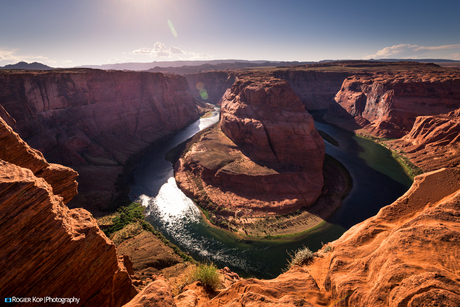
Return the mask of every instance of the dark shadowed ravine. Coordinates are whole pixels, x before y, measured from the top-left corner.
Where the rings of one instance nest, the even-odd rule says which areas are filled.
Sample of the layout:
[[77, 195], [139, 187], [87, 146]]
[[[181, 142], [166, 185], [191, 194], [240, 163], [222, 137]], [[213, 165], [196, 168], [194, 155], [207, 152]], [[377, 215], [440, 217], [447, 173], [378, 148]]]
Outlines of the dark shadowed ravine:
[[344, 164], [353, 178], [353, 188], [344, 201], [342, 206], [331, 219], [330, 222], [300, 238], [291, 242], [241, 240], [222, 230], [211, 227], [204, 222], [198, 209], [191, 200], [180, 191], [175, 183], [172, 165], [165, 158], [166, 153], [201, 130], [217, 122], [220, 117], [217, 109], [212, 117], [199, 120], [149, 152], [141, 160], [133, 172], [130, 197], [134, 200], [135, 196], [141, 199], [148, 212], [148, 221], [174, 243], [198, 260], [211, 261], [220, 267], [227, 266], [244, 276], [252, 276], [262, 278], [273, 278], [286, 269], [288, 253], [305, 245], [314, 251], [321, 247], [321, 243], [327, 243], [340, 237], [342, 233], [357, 223], [376, 214], [380, 208], [391, 203], [405, 192], [411, 186], [411, 180], [392, 156], [390, 151], [371, 141], [354, 136], [331, 125], [315, 122], [317, 129], [324, 131], [338, 141], [339, 146], [333, 146], [326, 142], [326, 152]]

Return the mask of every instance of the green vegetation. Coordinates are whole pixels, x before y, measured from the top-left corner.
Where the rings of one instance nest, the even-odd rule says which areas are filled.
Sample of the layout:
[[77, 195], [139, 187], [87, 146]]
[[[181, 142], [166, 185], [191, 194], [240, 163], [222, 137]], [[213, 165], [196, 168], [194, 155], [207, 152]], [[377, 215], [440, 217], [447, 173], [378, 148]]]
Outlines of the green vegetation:
[[200, 264], [200, 265], [196, 267], [196, 269], [193, 274], [193, 278], [195, 281], [199, 281], [206, 287], [212, 290], [216, 290], [218, 287], [220, 283], [220, 276], [216, 266], [215, 265], [211, 263], [212, 264]]
[[406, 173], [413, 179], [414, 179], [414, 177], [423, 173], [423, 170], [418, 167], [411, 162], [408, 158], [400, 154], [395, 151], [392, 151], [392, 155], [403, 167]]
[[140, 204], [134, 202], [126, 206], [120, 207], [115, 215], [112, 219], [112, 225], [104, 228], [103, 230], [107, 237], [112, 238], [117, 245], [125, 240], [133, 237], [143, 231], [147, 231], [150, 232], [163, 242], [167, 246], [171, 248], [174, 252], [185, 260], [193, 263], [197, 263], [193, 258], [183, 252], [162, 235], [159, 231], [155, 230], [154, 227], [145, 220], [144, 207]]
[[290, 254], [288, 253], [290, 257], [290, 260], [288, 260], [288, 269], [292, 268], [293, 266], [298, 265], [306, 264], [312, 260], [315, 256], [315, 254], [308, 248], [304, 246], [303, 248], [300, 248], [293, 253], [295, 254]]
[[393, 140], [392, 138], [379, 138], [370, 136], [366, 136], [359, 134], [357, 134], [358, 137], [376, 142], [378, 144], [385, 147], [386, 148], [391, 151], [393, 158], [398, 161], [398, 162], [404, 169], [404, 170], [409, 177], [413, 180], [415, 176], [419, 175], [423, 173], [423, 170], [418, 167], [412, 163], [409, 159], [400, 152], [393, 150], [387, 146], [384, 142], [386, 141]]
[[108, 237], [117, 231], [121, 230], [129, 224], [136, 222], [140, 220], [144, 220], [144, 208], [140, 205], [136, 203], [131, 203], [130, 205], [121, 207], [117, 210], [117, 215], [112, 220], [112, 225], [108, 228], [103, 231]]

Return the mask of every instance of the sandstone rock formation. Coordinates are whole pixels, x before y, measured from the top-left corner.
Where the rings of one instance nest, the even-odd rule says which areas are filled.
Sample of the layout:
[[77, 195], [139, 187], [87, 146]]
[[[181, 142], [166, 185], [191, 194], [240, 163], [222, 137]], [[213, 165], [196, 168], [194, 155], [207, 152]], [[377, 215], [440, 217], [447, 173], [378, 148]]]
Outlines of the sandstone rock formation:
[[280, 164], [284, 167], [297, 167], [311, 171], [312, 177], [321, 172], [324, 155], [324, 142], [315, 129], [313, 119], [290, 88], [287, 83], [277, 79], [254, 81], [250, 78], [237, 81], [222, 99], [221, 119], [220, 128], [231, 140], [241, 147], [243, 152], [255, 161], [270, 164]]
[[377, 215], [351, 228], [339, 239], [332, 244], [333, 248], [324, 288], [337, 300], [348, 296], [339, 306], [435, 306], [440, 304], [444, 306], [456, 306], [460, 304], [460, 282], [458, 266], [458, 245], [460, 241], [460, 167], [450, 169], [443, 169], [417, 176], [411, 189], [392, 204], [381, 209]]
[[[45, 297], [75, 297], [80, 299], [79, 304], [87, 306], [120, 306], [128, 301], [136, 294], [122, 260], [117, 257], [114, 244], [106, 238], [89, 212], [83, 209], [70, 209], [63, 203], [70, 200], [76, 193], [75, 171], [58, 165], [48, 164], [39, 152], [31, 148], [24, 142], [0, 118], [0, 222], [1, 226], [0, 239], [0, 296], [5, 297]], [[42, 306], [43, 302], [34, 305]]]
[[187, 74], [183, 76], [188, 80], [190, 91], [195, 98], [211, 103], [218, 103], [226, 91], [226, 90], [230, 88], [235, 81], [235, 73], [231, 72], [223, 71], [214, 71], [210, 72], [203, 72], [201, 73]]
[[419, 72], [407, 71], [380, 73], [371, 73], [354, 75], [345, 80], [335, 99], [345, 110], [355, 118], [357, 123], [375, 136], [397, 138], [402, 137], [410, 131], [417, 116], [436, 115], [450, 112], [460, 107], [460, 73], [451, 70]]
[[424, 171], [430, 171], [445, 167], [450, 167], [460, 165], [460, 108], [447, 114], [443, 114], [430, 116], [421, 116], [417, 117], [411, 131], [401, 139], [389, 141], [385, 143], [392, 149], [401, 152], [410, 159], [409, 160]]
[[28, 146], [6, 123], [1, 117], [0, 120], [0, 160], [2, 160], [30, 170], [38, 177], [44, 178], [51, 186], [55, 195], [61, 195], [65, 204], [77, 195], [77, 182], [75, 181], [78, 174], [72, 169], [56, 164], [49, 164], [44, 158], [42, 153]]
[[341, 238], [329, 244], [330, 252], [323, 248], [312, 261], [302, 267], [294, 266], [288, 271], [271, 280], [246, 279], [237, 281], [208, 302], [204, 306], [382, 306], [460, 306], [460, 286], [459, 253], [458, 247], [460, 242], [460, 167], [435, 171], [417, 176], [411, 189], [392, 204], [381, 209], [377, 215], [353, 227], [343, 234]]
[[144, 149], [150, 144], [182, 128], [199, 117], [199, 108], [189, 92], [187, 80], [179, 76], [165, 76], [159, 73], [108, 71], [85, 69], [73, 69], [42, 72], [13, 72], [0, 74], [0, 104], [4, 109], [0, 116], [17, 121], [13, 128], [27, 143], [41, 151], [49, 161], [71, 166], [80, 173], [80, 194], [73, 203], [96, 209], [106, 208], [114, 191], [114, 182], [129, 158]]
[[123, 307], [176, 307], [172, 294], [170, 285], [166, 281], [163, 277], [159, 277], [151, 283], [134, 297], [131, 301]]
[[198, 200], [204, 206], [221, 211], [227, 215], [251, 216], [293, 211], [303, 206], [310, 206], [320, 194], [323, 184], [322, 168], [324, 157], [324, 142], [315, 129], [312, 118], [285, 81], [263, 77], [259, 80], [253, 76], [249, 79], [239, 79], [222, 99], [221, 121], [218, 127], [203, 135], [200, 142], [194, 145], [176, 165], [176, 179], [185, 193]]

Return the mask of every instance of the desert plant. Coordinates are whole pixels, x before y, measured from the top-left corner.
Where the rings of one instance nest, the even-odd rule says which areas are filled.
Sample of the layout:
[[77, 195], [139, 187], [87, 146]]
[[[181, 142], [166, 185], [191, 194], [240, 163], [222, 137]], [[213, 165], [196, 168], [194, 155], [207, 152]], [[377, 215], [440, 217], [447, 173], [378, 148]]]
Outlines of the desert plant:
[[290, 257], [290, 260], [288, 260], [288, 269], [292, 268], [295, 265], [300, 265], [305, 264], [309, 262], [313, 259], [315, 255], [314, 254], [309, 248], [304, 246], [303, 248], [300, 248], [293, 253], [295, 254], [292, 254], [288, 253]]
[[200, 281], [205, 287], [207, 287], [212, 290], [216, 290], [218, 287], [220, 283], [220, 276], [218, 271], [215, 265], [211, 263], [212, 264], [201, 264], [197, 266], [195, 271], [193, 275], [194, 280]]
[[112, 220], [112, 225], [108, 229], [104, 230], [105, 234], [108, 236], [122, 229], [129, 224], [144, 219], [144, 207], [141, 205], [133, 202], [130, 205], [121, 207], [117, 210], [117, 215]]

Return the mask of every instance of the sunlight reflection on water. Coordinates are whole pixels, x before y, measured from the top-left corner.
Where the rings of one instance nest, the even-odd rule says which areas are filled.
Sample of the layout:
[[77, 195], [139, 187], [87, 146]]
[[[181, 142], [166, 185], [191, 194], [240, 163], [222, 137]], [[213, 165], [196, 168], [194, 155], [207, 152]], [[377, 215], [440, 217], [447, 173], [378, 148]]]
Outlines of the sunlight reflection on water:
[[[144, 195], [144, 198], [149, 198], [148, 204], [149, 215], [153, 211], [158, 214], [161, 219], [167, 222], [171, 222], [176, 219], [186, 216], [193, 222], [198, 222], [200, 217], [200, 211], [190, 199], [181, 192], [176, 183], [174, 177], [170, 177], [166, 183], [162, 185], [156, 197], [150, 198]], [[143, 201], [144, 207], [146, 202]]]
[[[203, 220], [201, 211], [178, 187], [175, 181], [172, 164], [164, 159], [166, 153], [177, 145], [191, 137], [199, 130], [204, 129], [219, 121], [219, 111], [217, 107], [212, 117], [199, 120], [147, 154], [133, 173], [133, 183], [131, 187], [131, 196], [141, 200], [147, 214], [146, 219], [169, 240], [198, 260], [212, 261], [220, 267], [228, 266], [233, 270], [246, 275], [267, 278], [275, 277], [285, 268], [288, 256], [287, 252], [306, 246], [313, 250], [320, 248], [323, 242], [329, 242], [338, 238], [348, 228], [374, 214], [384, 205], [390, 203], [407, 189], [392, 178], [404, 175], [403, 171], [394, 167], [395, 174], [384, 175], [367, 165], [368, 155], [360, 157], [359, 154], [370, 149], [373, 157], [383, 150], [380, 145], [371, 143], [361, 146], [362, 140], [352, 138], [347, 134], [331, 126], [318, 123], [320, 128], [338, 140], [340, 146], [336, 147], [326, 144], [326, 151], [346, 165], [353, 177], [355, 186], [349, 196], [345, 199], [342, 207], [335, 215], [332, 222], [299, 240], [283, 242], [250, 240], [250, 238], [235, 238], [224, 231], [210, 226]], [[378, 162], [395, 163], [390, 155], [385, 154]], [[388, 186], [392, 188], [385, 189], [381, 186]]]

